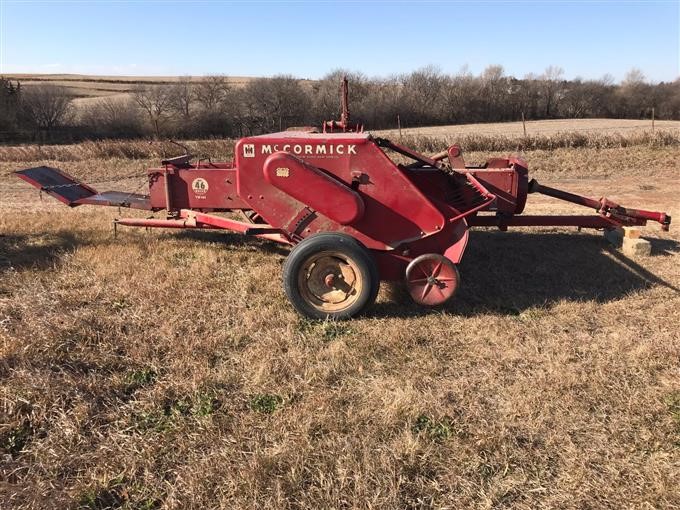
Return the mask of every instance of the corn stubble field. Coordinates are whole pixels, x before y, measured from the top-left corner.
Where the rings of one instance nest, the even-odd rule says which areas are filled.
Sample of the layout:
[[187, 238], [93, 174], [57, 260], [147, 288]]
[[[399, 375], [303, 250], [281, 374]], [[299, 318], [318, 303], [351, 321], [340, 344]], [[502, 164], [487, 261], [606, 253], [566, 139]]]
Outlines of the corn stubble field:
[[[400, 285], [384, 285], [370, 314], [347, 323], [313, 322], [299, 318], [290, 308], [281, 289], [280, 268], [288, 250], [275, 244], [222, 233], [121, 230], [114, 239], [110, 221], [119, 214], [115, 209], [67, 208], [8, 175], [14, 170], [40, 164], [58, 166], [102, 188], [136, 190], [145, 179], [131, 178], [172, 148], [138, 142], [101, 142], [59, 147], [0, 148], [0, 316], [2, 404], [0, 493], [3, 508], [667, 508], [680, 507], [680, 272], [678, 227], [667, 234], [650, 225], [643, 234], [653, 242], [653, 257], [631, 260], [606, 245], [600, 234], [572, 229], [521, 229], [506, 233], [481, 229], [474, 231], [460, 271], [464, 282], [456, 298], [442, 309], [426, 310], [411, 304]], [[677, 133], [664, 138], [524, 151], [533, 175], [543, 183], [597, 196], [605, 193], [627, 205], [665, 210], [680, 219]], [[528, 212], [583, 212], [541, 196], [533, 196]], [[192, 142], [195, 152], [230, 157], [230, 141]], [[468, 152], [467, 160], [481, 162], [488, 152]], [[433, 140], [420, 139], [420, 146], [436, 145]]]

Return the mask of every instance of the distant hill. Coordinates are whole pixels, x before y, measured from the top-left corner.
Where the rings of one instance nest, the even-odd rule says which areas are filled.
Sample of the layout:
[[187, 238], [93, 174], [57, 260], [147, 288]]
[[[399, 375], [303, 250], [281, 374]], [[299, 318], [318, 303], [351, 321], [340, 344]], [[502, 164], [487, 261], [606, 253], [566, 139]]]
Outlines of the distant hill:
[[[47, 83], [65, 87], [74, 97], [76, 106], [91, 103], [94, 98], [111, 97], [122, 99], [132, 92], [137, 85], [158, 85], [171, 84], [179, 81], [181, 77], [175, 76], [133, 76], [62, 74], [3, 74], [5, 78], [18, 81], [25, 86], [33, 86]], [[232, 76], [226, 76], [228, 81], [234, 88], [243, 87], [256, 77]], [[199, 81], [205, 77], [192, 77], [193, 80]], [[311, 80], [300, 80], [306, 82]]]

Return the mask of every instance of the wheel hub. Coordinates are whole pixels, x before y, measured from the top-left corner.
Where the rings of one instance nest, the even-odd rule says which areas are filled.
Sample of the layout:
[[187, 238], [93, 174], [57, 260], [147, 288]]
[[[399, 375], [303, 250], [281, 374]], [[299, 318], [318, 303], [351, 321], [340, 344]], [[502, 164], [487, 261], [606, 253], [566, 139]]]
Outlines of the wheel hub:
[[424, 254], [411, 261], [406, 270], [406, 283], [409, 293], [415, 302], [423, 305], [432, 306], [442, 304], [452, 297], [457, 289], [460, 278], [456, 267], [450, 260], [440, 254]]
[[358, 298], [361, 283], [358, 269], [351, 260], [339, 253], [333, 252], [324, 252], [310, 258], [305, 265], [299, 280], [301, 292], [310, 303], [317, 307], [326, 311], [336, 311], [350, 306]]

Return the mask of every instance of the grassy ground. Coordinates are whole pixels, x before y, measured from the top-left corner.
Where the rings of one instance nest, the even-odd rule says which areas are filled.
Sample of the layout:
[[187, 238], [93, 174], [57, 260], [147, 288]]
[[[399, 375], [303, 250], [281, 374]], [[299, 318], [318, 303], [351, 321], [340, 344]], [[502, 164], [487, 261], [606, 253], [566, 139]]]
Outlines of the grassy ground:
[[[279, 281], [285, 248], [228, 234], [124, 230], [114, 239], [111, 227], [116, 209], [69, 209], [9, 176], [11, 169], [50, 163], [105, 187], [134, 191], [144, 179], [121, 179], [156, 161], [142, 152], [136, 160], [78, 147], [36, 161], [34, 153], [5, 152], [0, 167], [0, 428], [0, 496], [4, 508], [524, 508], [668, 508], [680, 506], [680, 293], [679, 235], [649, 227], [644, 234], [653, 242], [653, 257], [631, 261], [606, 245], [599, 234], [562, 229], [520, 229], [516, 232], [474, 231], [461, 270], [464, 285], [446, 308], [428, 311], [412, 305], [398, 285], [385, 285], [370, 315], [347, 323], [312, 322], [298, 318], [286, 301]], [[663, 209], [680, 218], [677, 148], [636, 146], [616, 149], [564, 149], [526, 152], [533, 175], [545, 183], [599, 196], [605, 193], [627, 205]], [[529, 212], [571, 212], [546, 197], [531, 197]], [[487, 154], [470, 153], [468, 160], [479, 161]]]
[[[557, 120], [547, 120], [529, 121], [525, 122], [527, 135], [554, 135], [567, 132], [612, 133], [628, 133], [638, 130], [651, 130], [652, 125], [651, 120], [613, 119], [561, 119]], [[489, 135], [520, 136], [524, 134], [522, 122], [502, 122], [500, 123], [468, 124], [411, 128], [402, 129], [402, 135], [413, 135], [443, 137], [458, 135], [476, 134]], [[676, 131], [680, 130], [680, 121], [666, 120], [661, 121], [655, 120], [655, 128]], [[386, 135], [394, 136], [400, 132], [396, 129], [383, 131]]]

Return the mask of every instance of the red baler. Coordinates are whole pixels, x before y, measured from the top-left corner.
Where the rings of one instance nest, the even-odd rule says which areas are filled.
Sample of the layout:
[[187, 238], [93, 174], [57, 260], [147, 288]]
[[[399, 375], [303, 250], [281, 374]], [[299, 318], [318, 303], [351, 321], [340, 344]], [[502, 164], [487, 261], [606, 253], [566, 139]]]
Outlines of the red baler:
[[[100, 193], [56, 168], [40, 167], [17, 171], [18, 176], [70, 206], [105, 205], [163, 212], [161, 218], [122, 218], [114, 221], [118, 225], [145, 227], [225, 229], [294, 246], [283, 268], [284, 289], [297, 311], [312, 318], [349, 318], [359, 313], [375, 300], [381, 280], [405, 280], [411, 296], [418, 304], [439, 305], [454, 295], [460, 279], [457, 267], [468, 243], [468, 229], [473, 226], [506, 228], [514, 226], [572, 226], [603, 229], [645, 224], [648, 220], [659, 222], [666, 231], [672, 219], [665, 213], [625, 208], [605, 198], [595, 200], [547, 187], [529, 179], [527, 165], [520, 157], [491, 159], [481, 166], [466, 166], [458, 145], [429, 157], [390, 141], [364, 132], [361, 126], [350, 123], [347, 102], [347, 83], [343, 80], [341, 121], [324, 122], [322, 133], [310, 128], [243, 138], [236, 143], [233, 163], [191, 162], [190, 154], [162, 161], [161, 166], [148, 170], [149, 195], [114, 192]], [[591, 208], [595, 214], [584, 216], [521, 216], [529, 193], [540, 193]], [[411, 163], [399, 163], [390, 157], [396, 152]], [[242, 221], [223, 213], [243, 212]]]

